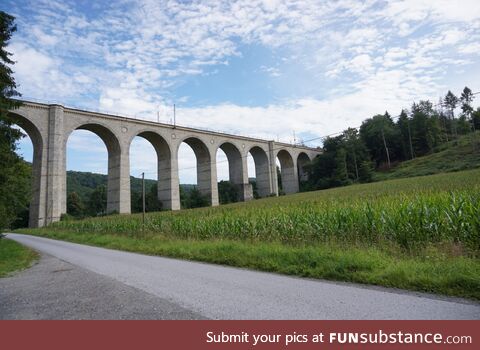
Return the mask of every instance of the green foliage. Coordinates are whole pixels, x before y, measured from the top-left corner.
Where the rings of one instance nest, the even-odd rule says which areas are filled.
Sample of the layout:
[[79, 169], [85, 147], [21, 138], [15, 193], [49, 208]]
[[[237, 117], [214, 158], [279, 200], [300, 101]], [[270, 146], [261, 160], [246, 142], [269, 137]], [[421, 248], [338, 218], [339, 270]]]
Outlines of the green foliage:
[[229, 181], [220, 181], [218, 184], [219, 201], [221, 205], [222, 204], [234, 203], [239, 201], [239, 187]]
[[464, 117], [469, 118], [473, 112], [474, 111], [472, 106], [471, 105], [473, 101], [474, 97], [473, 93], [471, 89], [467, 87], [466, 86], [462, 92], [460, 99], [462, 112]]
[[181, 205], [182, 209], [187, 209], [205, 207], [210, 205], [209, 197], [205, 194], [201, 193], [199, 189], [196, 186], [187, 191], [181, 188], [180, 195]]
[[[76, 192], [84, 203], [88, 202], [90, 195], [94, 189], [101, 185], [107, 186], [108, 176], [103, 174], [98, 174], [89, 172], [67, 171], [67, 193]], [[140, 178], [130, 177], [131, 189], [132, 194], [135, 193], [141, 194], [142, 188], [142, 181]], [[146, 192], [151, 191], [151, 187], [156, 184], [156, 180], [145, 179]]]
[[107, 189], [105, 185], [101, 185], [94, 190], [91, 194], [87, 206], [87, 212], [89, 216], [99, 216], [107, 214]]
[[360, 164], [359, 173], [359, 179], [361, 183], [367, 183], [372, 181], [374, 172], [373, 170], [373, 166], [370, 161], [364, 161]]
[[67, 212], [68, 214], [73, 216], [74, 217], [80, 218], [84, 216], [85, 214], [85, 206], [80, 197], [76, 192], [70, 192], [67, 196]]
[[475, 132], [461, 137], [457, 140], [453, 141], [437, 146], [434, 153], [403, 162], [397, 166], [388, 171], [382, 172], [378, 172], [374, 174], [374, 180], [379, 181], [383, 180], [419, 176], [430, 175], [440, 173], [452, 172], [476, 168], [480, 168], [480, 131]]
[[[9, 41], [12, 35], [16, 30], [16, 25], [14, 24], [15, 18], [7, 13], [0, 11], [0, 117], [3, 121], [7, 116], [7, 111], [19, 107], [21, 103], [11, 99], [20, 95], [16, 90], [16, 84], [13, 76], [13, 72], [9, 65], [13, 65], [14, 63], [10, 58], [12, 54], [6, 50]], [[14, 142], [18, 139], [14, 137]]]
[[18, 243], [9, 239], [4, 239], [0, 237], [0, 277], [4, 277], [10, 274], [15, 271], [24, 269], [32, 265], [33, 262], [38, 259], [38, 254], [29, 248], [25, 247]]
[[[361, 167], [365, 162], [369, 163], [369, 155], [366, 146], [358, 133], [355, 129], [349, 128], [340, 135], [336, 137], [330, 137], [325, 140], [324, 145], [323, 153], [315, 158], [312, 163], [305, 167], [308, 174], [308, 180], [306, 184], [302, 184], [302, 188], [315, 189], [322, 189], [331, 187], [347, 185], [356, 182], [362, 181], [360, 178]], [[364, 165], [363, 171], [367, 170]]]
[[[469, 88], [465, 87], [459, 100], [450, 90], [440, 103], [446, 110], [441, 107], [435, 109], [429, 100], [413, 103], [410, 110], [402, 110], [396, 123], [387, 112], [367, 119], [362, 123], [358, 134], [356, 130], [351, 128], [344, 131], [340, 136], [327, 138], [324, 142], [323, 154], [317, 157], [308, 167], [308, 182], [300, 185], [302, 190], [322, 189], [346, 185], [357, 182], [368, 182], [377, 178], [383, 178], [381, 173], [395, 174], [395, 169], [405, 167], [400, 163], [417, 158], [428, 156], [445, 148], [444, 146], [455, 147], [460, 141], [458, 136], [469, 135], [471, 145], [468, 159], [476, 152], [476, 136], [471, 132], [480, 128], [480, 108], [475, 111], [471, 106], [474, 96]], [[461, 157], [454, 160], [452, 164], [446, 164], [437, 157], [430, 158], [436, 160], [439, 164], [431, 164], [433, 169], [429, 172], [420, 171], [417, 175], [436, 173], [441, 168], [458, 170], [475, 167], [466, 165], [463, 152]], [[454, 112], [460, 101], [462, 105], [462, 113], [459, 118], [455, 118]], [[377, 170], [381, 175], [373, 176], [372, 170]], [[416, 163], [407, 163], [406, 167]], [[373, 163], [373, 169], [369, 166]]]
[[472, 123], [475, 130], [480, 130], [480, 106], [478, 109], [473, 112], [472, 113]]
[[7, 228], [19, 223], [29, 203], [29, 187], [30, 176], [28, 168], [20, 157], [15, 153], [16, 147], [16, 143], [22, 136], [20, 131], [12, 128], [12, 122], [7, 114], [9, 110], [19, 107], [20, 103], [11, 98], [20, 95], [16, 90], [16, 86], [10, 66], [14, 63], [10, 58], [11, 54], [6, 49], [7, 44], [16, 28], [13, 17], [0, 10], [0, 230]]
[[[402, 153], [401, 148], [401, 135], [395, 124], [389, 114], [387, 112], [383, 115], [377, 115], [364, 121], [360, 128], [360, 136], [368, 150], [377, 167], [388, 162], [388, 158], [389, 156], [391, 161], [399, 158], [399, 155]], [[387, 150], [385, 147], [385, 142], [387, 145]]]
[[[162, 203], [158, 199], [158, 186], [155, 182], [145, 194], [145, 208], [146, 212], [150, 212], [159, 211], [162, 209]], [[133, 213], [143, 212], [143, 202], [141, 190], [140, 192], [135, 192], [132, 188], [131, 199], [131, 209]]]

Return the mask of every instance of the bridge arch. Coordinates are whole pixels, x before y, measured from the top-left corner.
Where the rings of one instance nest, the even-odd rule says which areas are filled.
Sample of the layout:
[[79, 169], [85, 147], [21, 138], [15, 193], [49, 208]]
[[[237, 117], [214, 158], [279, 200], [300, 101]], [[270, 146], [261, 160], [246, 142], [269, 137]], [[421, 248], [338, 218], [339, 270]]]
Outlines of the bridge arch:
[[233, 200], [240, 201], [248, 200], [252, 198], [252, 192], [251, 187], [248, 182], [248, 178], [247, 163], [245, 157], [243, 157], [241, 152], [237, 146], [233, 143], [228, 141], [222, 141], [217, 148], [216, 153], [218, 160], [219, 149], [225, 153], [228, 163], [229, 182], [235, 186], [237, 191], [238, 197]]
[[46, 161], [44, 149], [45, 144], [44, 137], [38, 126], [26, 116], [19, 111], [11, 112], [8, 115], [14, 123], [24, 130], [32, 142], [33, 149], [32, 172], [32, 196], [29, 208], [29, 227], [36, 227], [43, 226], [45, 223], [47, 215], [47, 209], [45, 205], [45, 201], [41, 200], [46, 197], [45, 186], [46, 178], [45, 174], [42, 174], [42, 167]]
[[[126, 180], [123, 174], [129, 169], [128, 153], [125, 154], [118, 137], [109, 127], [100, 123], [87, 122], [78, 124], [65, 135], [65, 151], [71, 134], [76, 130], [85, 130], [91, 132], [99, 137], [103, 142], [106, 147], [108, 156], [107, 194], [107, 200], [106, 213], [130, 213], [130, 201], [121, 200], [125, 197], [130, 198], [130, 186], [128, 177], [128, 184], [122, 184], [122, 180]], [[64, 187], [64, 196], [66, 199], [66, 184]], [[66, 151], [65, 153], [65, 171], [66, 169]], [[64, 204], [64, 210], [66, 209]], [[126, 192], [128, 192], [128, 197]]]
[[150, 143], [154, 149], [157, 157], [157, 197], [162, 206], [162, 209], [173, 209], [172, 196], [172, 154], [170, 146], [164, 137], [157, 132], [146, 129], [137, 132], [131, 139], [129, 142], [130, 147], [135, 137], [139, 137], [144, 139]]
[[251, 155], [254, 161], [255, 167], [255, 173], [257, 192], [259, 197], [264, 197], [268, 196], [272, 193], [270, 176], [270, 172], [269, 159], [265, 150], [259, 146], [252, 146], [248, 151]]
[[298, 177], [299, 183], [303, 182], [308, 180], [308, 174], [305, 168], [305, 166], [311, 162], [311, 160], [307, 153], [303, 152], [298, 153], [297, 161], [297, 165]]
[[[216, 166], [212, 159], [212, 155], [208, 146], [204, 141], [197, 137], [188, 135], [179, 140], [176, 154], [178, 158], [179, 149], [182, 143], [186, 143], [193, 151], [195, 155], [196, 163], [197, 187], [200, 193], [208, 197], [210, 204], [214, 206], [218, 204], [218, 194], [216, 170]], [[179, 169], [179, 171], [183, 169]]]
[[285, 149], [280, 149], [277, 154], [277, 158], [280, 164], [281, 181], [283, 192], [286, 194], [294, 193], [298, 192], [298, 179], [297, 170], [295, 165], [296, 161], [292, 156], [290, 152]]

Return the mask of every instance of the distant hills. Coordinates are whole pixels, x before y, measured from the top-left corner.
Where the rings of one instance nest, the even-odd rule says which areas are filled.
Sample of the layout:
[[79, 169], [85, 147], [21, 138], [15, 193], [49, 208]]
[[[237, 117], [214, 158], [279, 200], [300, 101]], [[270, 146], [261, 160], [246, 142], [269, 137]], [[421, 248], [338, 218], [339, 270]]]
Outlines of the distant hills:
[[[67, 171], [67, 193], [76, 192], [85, 204], [89, 200], [90, 195], [98, 186], [107, 185], [107, 175], [89, 172], [71, 171]], [[142, 189], [142, 179], [131, 176], [130, 179], [131, 187], [131, 191], [141, 193]], [[150, 191], [151, 187], [156, 184], [157, 180], [145, 179], [146, 192]], [[181, 187], [187, 191], [191, 190], [195, 185], [191, 184], [182, 184]]]

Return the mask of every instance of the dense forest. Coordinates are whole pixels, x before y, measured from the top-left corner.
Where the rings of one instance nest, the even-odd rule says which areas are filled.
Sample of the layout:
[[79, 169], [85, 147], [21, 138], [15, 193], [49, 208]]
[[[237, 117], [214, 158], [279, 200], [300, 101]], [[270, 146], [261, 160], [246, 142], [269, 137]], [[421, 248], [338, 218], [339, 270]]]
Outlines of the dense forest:
[[[307, 181], [301, 184], [301, 190], [313, 190], [346, 185], [358, 182], [368, 182], [373, 180], [374, 171], [387, 171], [395, 167], [401, 162], [433, 153], [441, 149], [443, 145], [450, 144], [454, 145], [460, 136], [468, 134], [476, 135], [475, 131], [480, 129], [480, 108], [474, 109], [471, 104], [475, 96], [469, 88], [465, 86], [459, 98], [450, 91], [436, 105], [427, 100], [414, 103], [411, 108], [402, 110], [398, 116], [393, 117], [387, 112], [366, 119], [359, 128], [349, 128], [337, 136], [330, 136], [325, 139], [323, 145], [323, 154], [314, 159], [307, 169], [309, 176]], [[473, 144], [479, 142], [474, 140]]]

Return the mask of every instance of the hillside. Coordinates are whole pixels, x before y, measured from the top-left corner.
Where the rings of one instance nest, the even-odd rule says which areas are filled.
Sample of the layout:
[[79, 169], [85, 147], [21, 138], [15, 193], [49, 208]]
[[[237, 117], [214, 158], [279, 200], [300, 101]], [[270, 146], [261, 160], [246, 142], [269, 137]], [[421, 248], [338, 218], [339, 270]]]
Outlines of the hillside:
[[[480, 131], [473, 135], [471, 134], [460, 137], [458, 141], [451, 141], [441, 146], [438, 152], [416, 158], [412, 160], [406, 161], [400, 163], [390, 171], [376, 172], [374, 176], [374, 181], [379, 181], [391, 179], [428, 175], [479, 168], [480, 166]], [[477, 138], [472, 142], [473, 137]]]
[[[71, 171], [67, 171], [67, 193], [76, 192], [85, 204], [88, 200], [90, 195], [96, 187], [103, 185], [107, 186], [107, 175], [88, 172]], [[142, 179], [130, 176], [131, 190], [133, 192], [141, 193], [142, 189]], [[156, 185], [156, 180], [146, 179], [145, 182], [146, 192], [149, 192], [152, 186]], [[189, 190], [195, 185], [187, 184], [182, 184], [183, 189]]]

